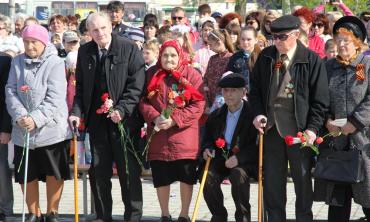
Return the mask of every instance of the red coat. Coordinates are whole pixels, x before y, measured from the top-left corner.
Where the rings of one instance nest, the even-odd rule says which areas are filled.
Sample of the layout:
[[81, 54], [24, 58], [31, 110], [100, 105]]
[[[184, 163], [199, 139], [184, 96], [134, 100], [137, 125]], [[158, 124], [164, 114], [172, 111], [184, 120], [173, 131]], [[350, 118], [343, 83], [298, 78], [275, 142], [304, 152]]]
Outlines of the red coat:
[[[199, 151], [199, 119], [204, 111], [205, 101], [201, 101], [191, 101], [183, 108], [177, 109], [172, 113], [171, 117], [176, 123], [176, 125], [166, 130], [162, 130], [156, 133], [155, 133], [149, 146], [148, 160], [174, 161], [181, 159], [196, 159]], [[145, 120], [148, 124], [148, 138], [151, 134], [154, 126], [153, 122], [156, 117], [160, 115], [162, 110], [167, 107], [167, 95], [168, 89], [177, 81], [173, 78], [165, 78], [164, 83], [161, 83], [160, 92], [155, 94], [152, 98], [148, 99], [146, 94], [141, 100], [139, 106], [141, 112]], [[189, 66], [185, 66], [180, 71], [183, 77], [187, 79], [192, 85], [202, 93], [203, 85], [201, 74], [193, 68]], [[158, 68], [155, 66], [148, 70], [147, 84], [149, 82]]]
[[324, 40], [320, 37], [317, 35], [315, 34], [309, 37], [309, 49], [310, 49], [315, 52], [321, 57], [319, 58], [324, 58], [325, 56], [325, 44]]

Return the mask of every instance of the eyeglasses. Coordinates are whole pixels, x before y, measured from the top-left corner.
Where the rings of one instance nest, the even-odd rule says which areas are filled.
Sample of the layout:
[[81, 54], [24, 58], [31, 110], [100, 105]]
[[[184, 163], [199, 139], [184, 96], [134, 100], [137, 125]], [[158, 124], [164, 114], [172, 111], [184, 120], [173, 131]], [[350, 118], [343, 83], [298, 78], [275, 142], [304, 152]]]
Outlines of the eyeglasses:
[[320, 28], [324, 27], [324, 24], [320, 23], [313, 23], [312, 26], [313, 28], [317, 27]]
[[174, 16], [173, 15], [172, 20], [176, 21], [177, 20], [181, 21], [184, 17], [178, 16], [179, 17], [175, 16]]
[[0, 27], [0, 30], [5, 30], [7, 28], [5, 27]]
[[288, 39], [288, 37], [292, 34], [296, 32], [292, 32], [288, 34], [273, 34], [272, 36], [274, 40], [280, 39], [278, 40], [283, 41], [284, 41]]
[[250, 21], [249, 21], [245, 24], [249, 25], [253, 25], [256, 21], [252, 20]]

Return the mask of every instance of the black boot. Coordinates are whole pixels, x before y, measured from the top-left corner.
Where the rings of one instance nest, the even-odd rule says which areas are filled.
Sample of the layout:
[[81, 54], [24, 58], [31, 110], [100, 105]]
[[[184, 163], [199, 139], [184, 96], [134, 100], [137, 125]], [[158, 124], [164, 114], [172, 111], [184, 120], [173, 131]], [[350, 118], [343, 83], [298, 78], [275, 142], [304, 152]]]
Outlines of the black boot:
[[58, 213], [56, 212], [51, 212], [51, 213], [46, 215], [46, 217], [45, 222], [59, 222], [58, 217]]
[[28, 222], [44, 222], [43, 216], [42, 215], [39, 217], [38, 217], [34, 214], [30, 213], [27, 217], [25, 221]]

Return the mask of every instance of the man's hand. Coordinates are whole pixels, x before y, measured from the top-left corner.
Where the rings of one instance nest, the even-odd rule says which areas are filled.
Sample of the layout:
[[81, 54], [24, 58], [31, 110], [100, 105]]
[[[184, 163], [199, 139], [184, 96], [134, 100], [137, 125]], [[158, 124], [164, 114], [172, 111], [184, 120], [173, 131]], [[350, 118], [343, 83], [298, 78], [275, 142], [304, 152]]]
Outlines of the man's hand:
[[3, 132], [1, 132], [0, 135], [0, 143], [3, 144], [8, 144], [11, 138], [11, 134]]
[[354, 133], [356, 131], [356, 127], [350, 122], [347, 122], [342, 128], [341, 126], [342, 132], [345, 136], [346, 135]]
[[326, 128], [328, 129], [329, 133], [336, 133], [341, 131], [340, 127], [336, 126], [337, 125], [331, 124], [335, 121], [329, 118], [326, 123]]
[[73, 127], [74, 129], [73, 122], [76, 121], [76, 127], [78, 128], [80, 124], [80, 118], [76, 116], [69, 116], [69, 118], [68, 118], [71, 129], [74, 130]]
[[308, 141], [306, 141], [310, 144], [313, 144], [315, 142], [316, 138], [316, 134], [312, 131], [308, 129], [307, 130], [306, 128], [305, 133], [308, 137]]
[[212, 150], [212, 153], [209, 149], [205, 149], [204, 153], [203, 151], [203, 157], [205, 161], [206, 159], [207, 161], [208, 157], [214, 158], [215, 154], [215, 150]]
[[107, 116], [108, 118], [112, 118], [110, 119], [115, 123], [119, 123], [122, 119], [122, 118], [118, 110], [116, 110], [114, 111]]
[[[253, 123], [255, 127], [259, 132], [263, 134], [264, 133], [263, 129], [266, 125], [267, 119], [267, 117], [263, 115], [258, 115], [258, 117], [257, 115], [253, 121]], [[262, 123], [262, 119], [265, 119], [265, 123]]]
[[232, 156], [228, 159], [226, 160], [225, 165], [226, 167], [231, 169], [232, 168], [236, 167], [238, 164], [238, 160], [234, 154], [233, 156]]

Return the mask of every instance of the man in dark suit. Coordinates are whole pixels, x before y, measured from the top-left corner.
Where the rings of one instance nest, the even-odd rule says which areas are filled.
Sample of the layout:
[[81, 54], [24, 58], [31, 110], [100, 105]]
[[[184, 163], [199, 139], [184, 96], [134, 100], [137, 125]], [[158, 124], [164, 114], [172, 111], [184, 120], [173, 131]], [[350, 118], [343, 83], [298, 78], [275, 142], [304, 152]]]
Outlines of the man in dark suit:
[[[93, 40], [80, 47], [78, 55], [76, 73], [76, 93], [72, 110], [69, 118], [71, 125], [74, 120], [78, 126], [82, 114], [86, 122], [87, 129], [90, 134], [90, 142], [92, 149], [92, 162], [90, 170], [90, 182], [94, 198], [98, 221], [112, 221], [112, 199], [111, 192], [112, 162], [116, 163], [121, 188], [122, 198], [125, 206], [124, 221], [139, 221], [142, 215], [142, 187], [140, 178], [141, 168], [133, 152], [128, 151], [128, 159], [126, 163], [124, 156], [124, 147], [130, 147], [130, 143], [122, 146], [121, 137], [117, 124], [122, 122], [135, 145], [139, 135], [141, 123], [138, 119], [137, 106], [145, 83], [144, 61], [135, 44], [117, 35], [112, 33], [112, 27], [108, 15], [104, 13], [92, 13], [87, 20], [87, 28]], [[108, 114], [98, 114], [97, 111], [103, 103], [101, 96], [107, 92], [113, 103], [112, 111]]]
[[[307, 135], [309, 144], [313, 144], [320, 129], [324, 125], [325, 114], [328, 109], [329, 99], [327, 76], [324, 64], [318, 55], [306, 48], [298, 41], [300, 22], [298, 18], [287, 14], [275, 20], [271, 25], [274, 41], [274, 45], [264, 49], [259, 56], [252, 72], [250, 82], [251, 88], [249, 99], [254, 112], [254, 125], [262, 133], [265, 126], [264, 159], [264, 202], [268, 222], [281, 222], [286, 221], [286, 191], [288, 160], [289, 162], [291, 175], [294, 183], [296, 196], [296, 222], [311, 222], [313, 218], [312, 210], [313, 194], [311, 176], [313, 153], [311, 149], [307, 147], [301, 148], [299, 144], [289, 147], [284, 143], [284, 137], [288, 135], [294, 136], [299, 132], [303, 132]], [[267, 125], [262, 123], [262, 119], [267, 120]]]
[[6, 218], [6, 215], [9, 215], [13, 213], [13, 193], [11, 176], [11, 172], [9, 168], [8, 161], [8, 144], [10, 140], [12, 127], [11, 126], [11, 118], [8, 113], [6, 108], [5, 101], [5, 85], [6, 85], [12, 60], [10, 56], [4, 53], [0, 52], [0, 179], [0, 222], [5, 222]]
[[[232, 189], [232, 194], [236, 207], [235, 218], [237, 222], [251, 221], [251, 216], [249, 200], [249, 193], [250, 187], [249, 178], [252, 177], [256, 178], [257, 174], [258, 151], [256, 143], [257, 131], [253, 125], [253, 116], [249, 103], [243, 99], [246, 92], [246, 82], [241, 74], [232, 73], [222, 78], [218, 84], [222, 89], [222, 93], [225, 100], [225, 105], [213, 112], [209, 117], [206, 123], [204, 141], [202, 145], [203, 150], [203, 158], [214, 157], [211, 161], [210, 166], [203, 193], [206, 202], [212, 214], [211, 222], [223, 222], [227, 221], [227, 211], [223, 204], [223, 196], [220, 184], [228, 176], [231, 183]], [[224, 147], [220, 148], [220, 140], [226, 141]]]

